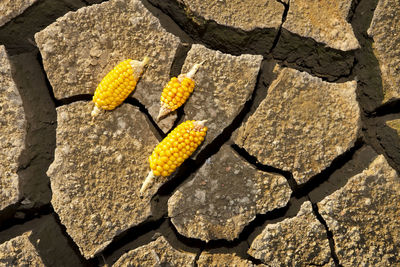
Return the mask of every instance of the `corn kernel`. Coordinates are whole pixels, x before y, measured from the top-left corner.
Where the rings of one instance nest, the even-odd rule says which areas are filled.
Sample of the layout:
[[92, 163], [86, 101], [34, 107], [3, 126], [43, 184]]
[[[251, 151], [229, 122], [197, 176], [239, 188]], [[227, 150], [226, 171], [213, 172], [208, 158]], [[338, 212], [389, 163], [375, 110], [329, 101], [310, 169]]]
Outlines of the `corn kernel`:
[[120, 63], [104, 77], [96, 89], [93, 97], [94, 107], [92, 114], [93, 117], [98, 115], [101, 110], [113, 110], [123, 102], [135, 88], [138, 81], [144, 70], [145, 65], [148, 63], [148, 57], [145, 57], [141, 62], [134, 60], [128, 59]]
[[207, 121], [185, 121], [179, 125], [166, 136], [155, 148], [149, 158], [149, 162], [151, 171], [144, 182], [139, 192], [143, 193], [155, 177], [153, 176], [161, 176], [166, 177], [171, 175], [184, 161], [186, 159], [192, 155], [193, 153], [201, 143], [201, 141], [196, 142], [192, 136], [203, 133], [205, 134], [207, 130], [204, 124]]
[[194, 88], [195, 84], [193, 77], [199, 68], [203, 63], [202, 61], [200, 64], [195, 64], [190, 71], [186, 74], [181, 74], [177, 77], [173, 77], [167, 84], [164, 88], [160, 98], [160, 102], [161, 106], [157, 119], [158, 120], [172, 112], [177, 109], [184, 104], [190, 95]]

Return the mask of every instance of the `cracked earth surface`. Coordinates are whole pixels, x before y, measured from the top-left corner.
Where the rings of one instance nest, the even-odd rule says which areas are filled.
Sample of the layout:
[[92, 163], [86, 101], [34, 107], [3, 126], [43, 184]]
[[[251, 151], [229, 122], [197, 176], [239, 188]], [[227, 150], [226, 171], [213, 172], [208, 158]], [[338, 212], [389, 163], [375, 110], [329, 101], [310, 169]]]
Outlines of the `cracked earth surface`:
[[[396, 0], [344, 0], [330, 1], [280, 0], [252, 1], [222, 0], [4, 0], [0, 4], [0, 266], [400, 266], [400, 94], [400, 2]], [[139, 190], [149, 170], [148, 157], [159, 142], [183, 120], [206, 120], [208, 129], [205, 141], [169, 178], [157, 177], [143, 195]], [[92, 96], [98, 83], [117, 63], [129, 58], [140, 60], [148, 55], [150, 62], [132, 94], [116, 109], [91, 118]], [[184, 105], [161, 121], [157, 120], [162, 88], [170, 78], [188, 71], [192, 64], [205, 61], [194, 77], [196, 85], [193, 93]]]

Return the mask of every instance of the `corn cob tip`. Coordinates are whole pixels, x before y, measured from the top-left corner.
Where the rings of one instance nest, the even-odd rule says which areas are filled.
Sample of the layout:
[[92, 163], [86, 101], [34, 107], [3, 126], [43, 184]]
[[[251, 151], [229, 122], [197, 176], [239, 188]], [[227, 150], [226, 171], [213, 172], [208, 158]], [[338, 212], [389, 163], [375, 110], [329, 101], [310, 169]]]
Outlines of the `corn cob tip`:
[[209, 120], [203, 120], [201, 121], [195, 121], [194, 124], [196, 130], [200, 129], [204, 127], [205, 127], [205, 123]]
[[201, 61], [203, 62], [193, 65], [189, 72], [186, 75], [186, 77], [191, 78], [193, 77], [196, 72], [197, 72], [200, 67], [205, 61]]
[[155, 176], [152, 170], [148, 173], [148, 175], [142, 185], [140, 190], [140, 194], [143, 194], [145, 190], [146, 191], [150, 184], [153, 180]]
[[93, 118], [100, 114], [101, 110], [102, 109], [99, 109], [95, 104], [91, 113], [91, 115]]
[[157, 117], [157, 121], [161, 121], [159, 120], [164, 117], [173, 111], [171, 110], [162, 102], [159, 112], [158, 116]]
[[145, 56], [142, 61], [143, 66], [146, 66], [147, 65], [149, 61], [149, 57]]

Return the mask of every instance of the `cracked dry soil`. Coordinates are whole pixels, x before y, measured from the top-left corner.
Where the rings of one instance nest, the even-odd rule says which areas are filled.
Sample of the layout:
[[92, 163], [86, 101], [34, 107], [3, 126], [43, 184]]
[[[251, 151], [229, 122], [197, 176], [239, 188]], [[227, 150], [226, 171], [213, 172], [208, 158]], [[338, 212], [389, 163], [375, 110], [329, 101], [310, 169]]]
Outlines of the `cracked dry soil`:
[[[395, 0], [352, 0], [322, 1], [288, 0], [249, 1], [232, 0], [214, 1], [192, 0], [7, 0], [0, 4], [0, 139], [0, 266], [400, 266], [400, 177], [400, 92], [400, 53], [399, 2]], [[178, 124], [189, 119], [208, 119], [209, 130], [204, 144], [167, 179], [157, 179], [144, 196], [140, 196], [139, 189], [149, 169], [147, 158], [155, 146]], [[114, 111], [102, 114], [100, 119], [90, 122], [91, 98], [100, 79], [119, 62], [127, 58], [140, 59], [147, 55], [152, 60], [133, 93]], [[206, 62], [195, 75], [196, 87], [186, 104], [160, 122], [156, 120], [161, 90], [166, 82], [205, 58]]]

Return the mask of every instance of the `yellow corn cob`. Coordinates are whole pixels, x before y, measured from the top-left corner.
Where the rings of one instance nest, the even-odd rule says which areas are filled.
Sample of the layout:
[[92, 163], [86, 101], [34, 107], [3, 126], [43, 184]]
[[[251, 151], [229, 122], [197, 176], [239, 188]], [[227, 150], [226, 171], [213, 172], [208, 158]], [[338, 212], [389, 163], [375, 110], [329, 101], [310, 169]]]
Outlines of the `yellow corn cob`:
[[207, 120], [201, 121], [188, 120], [179, 125], [164, 138], [156, 147], [149, 158], [149, 161], [151, 170], [145, 180], [140, 190], [141, 194], [145, 191], [156, 175], [158, 176], [168, 177], [192, 154], [203, 141], [206, 135], [207, 127], [203, 125]]
[[161, 96], [160, 101], [161, 107], [158, 115], [157, 120], [167, 115], [178, 108], [184, 104], [192, 92], [195, 86], [195, 82], [192, 78], [199, 68], [204, 62], [204, 61], [199, 64], [195, 64], [190, 71], [186, 74], [181, 74], [177, 77], [173, 77], [167, 84], [164, 88]]
[[140, 61], [128, 59], [120, 63], [104, 77], [96, 89], [93, 97], [93, 101], [95, 105], [91, 114], [94, 117], [100, 113], [101, 109], [106, 110], [113, 110], [123, 102], [135, 88], [136, 84], [144, 70], [145, 65], [148, 63], [149, 59], [150, 58], [146, 57], [140, 63]]

